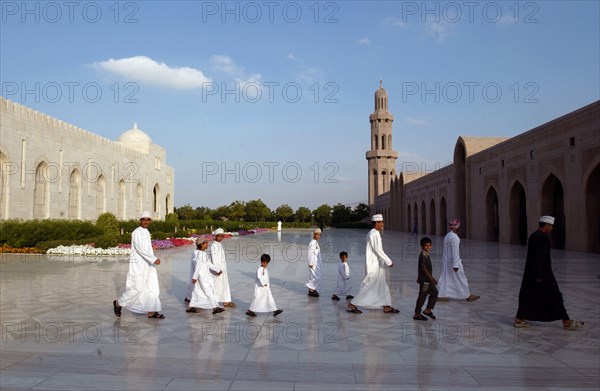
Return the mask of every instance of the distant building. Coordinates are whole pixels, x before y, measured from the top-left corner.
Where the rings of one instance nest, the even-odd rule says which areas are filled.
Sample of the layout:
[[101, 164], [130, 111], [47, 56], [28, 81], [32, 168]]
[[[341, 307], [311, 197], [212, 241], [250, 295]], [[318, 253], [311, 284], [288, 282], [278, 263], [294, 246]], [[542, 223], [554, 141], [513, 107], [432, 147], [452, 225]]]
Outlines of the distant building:
[[166, 164], [166, 150], [153, 143], [150, 137], [135, 126], [118, 137], [118, 141], [112, 141], [0, 97], [0, 220], [13, 219], [61, 219], [94, 220], [103, 212], [111, 212], [120, 220], [137, 219], [142, 210], [151, 210], [155, 219], [164, 219], [167, 213], [173, 213], [174, 191], [174, 169]]
[[[453, 163], [431, 173], [412, 172], [393, 175], [397, 153], [393, 151], [391, 141], [393, 115], [387, 111], [387, 92], [381, 87], [375, 92], [375, 112], [370, 116], [371, 128], [371, 150], [366, 153], [369, 166], [369, 203], [373, 213], [383, 213], [388, 229], [412, 232], [416, 223], [419, 234], [444, 235], [447, 231], [447, 221], [456, 216], [463, 221], [459, 234], [469, 239], [519, 244], [525, 244], [529, 234], [537, 229], [539, 216], [547, 214], [556, 217], [552, 240], [554, 247], [577, 251], [600, 252], [600, 100], [512, 138], [460, 136], [455, 144]], [[382, 133], [389, 139], [388, 144], [373, 142], [373, 138], [381, 137]], [[382, 132], [379, 125], [374, 126], [374, 118], [379, 123], [390, 123]], [[384, 108], [378, 99], [384, 99]], [[393, 166], [387, 164], [393, 160]]]

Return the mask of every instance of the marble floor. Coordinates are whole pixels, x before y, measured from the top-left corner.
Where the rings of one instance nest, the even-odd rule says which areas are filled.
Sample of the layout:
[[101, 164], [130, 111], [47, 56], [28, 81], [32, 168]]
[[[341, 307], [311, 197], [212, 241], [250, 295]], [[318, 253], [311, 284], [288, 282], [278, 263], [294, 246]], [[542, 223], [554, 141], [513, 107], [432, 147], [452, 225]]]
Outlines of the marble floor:
[[[477, 302], [453, 301], [438, 303], [435, 310], [437, 321], [415, 322], [412, 318], [418, 287], [416, 283], [417, 237], [389, 231], [383, 233], [384, 248], [396, 264], [388, 271], [393, 304], [401, 313], [393, 315], [370, 309], [359, 315], [346, 313], [344, 300], [335, 303], [330, 298], [336, 280], [338, 252], [348, 251], [355, 294], [363, 276], [365, 231], [325, 230], [320, 243], [325, 264], [321, 298], [308, 298], [304, 284], [307, 278], [306, 247], [311, 237], [309, 231], [272, 232], [225, 240], [232, 295], [238, 307], [214, 316], [208, 310], [197, 314], [186, 314], [183, 299], [187, 286], [191, 246], [160, 251], [159, 279], [165, 320], [150, 319], [124, 310], [121, 319], [114, 316], [111, 303], [124, 289], [128, 261], [117, 258], [50, 257], [45, 255], [0, 254], [0, 315], [3, 336], [0, 345], [0, 386], [1, 390], [25, 389], [48, 390], [364, 390], [599, 390], [600, 382], [600, 255], [552, 250], [553, 267], [571, 318], [587, 321], [584, 329], [566, 332], [559, 322], [533, 323], [531, 329], [515, 329], [512, 324], [524, 262], [525, 247], [463, 240], [461, 253], [472, 292], [482, 296]], [[284, 313], [276, 318], [266, 313], [250, 319], [244, 314], [252, 299], [254, 278], [260, 254], [267, 252], [274, 258], [269, 267], [274, 298]], [[434, 236], [432, 254], [434, 275], [438, 276], [442, 237]]]

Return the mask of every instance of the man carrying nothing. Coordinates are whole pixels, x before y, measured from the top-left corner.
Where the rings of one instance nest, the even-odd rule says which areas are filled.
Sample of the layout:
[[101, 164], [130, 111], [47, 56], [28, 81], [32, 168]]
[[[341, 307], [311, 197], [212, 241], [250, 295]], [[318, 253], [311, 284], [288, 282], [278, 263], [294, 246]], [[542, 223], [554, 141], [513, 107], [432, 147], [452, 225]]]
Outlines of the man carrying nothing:
[[366, 240], [366, 275], [361, 284], [358, 294], [351, 301], [348, 305], [348, 312], [359, 314], [363, 312], [357, 306], [363, 306], [369, 308], [383, 308], [383, 313], [399, 313], [399, 311], [391, 306], [391, 295], [386, 280], [386, 271], [385, 266], [392, 267], [393, 263], [383, 250], [380, 232], [382, 231], [384, 226], [383, 217], [380, 213], [372, 216], [372, 229], [368, 234]]
[[136, 313], [147, 313], [148, 318], [160, 319], [164, 319], [165, 315], [158, 313], [161, 309], [161, 303], [159, 297], [159, 285], [156, 268], [162, 262], [154, 254], [151, 241], [151, 237], [148, 228], [152, 222], [150, 212], [144, 210], [140, 217], [140, 226], [132, 232], [130, 263], [126, 281], [126, 290], [121, 297], [113, 301], [113, 309], [116, 316], [121, 317], [122, 306], [126, 308], [130, 311]]

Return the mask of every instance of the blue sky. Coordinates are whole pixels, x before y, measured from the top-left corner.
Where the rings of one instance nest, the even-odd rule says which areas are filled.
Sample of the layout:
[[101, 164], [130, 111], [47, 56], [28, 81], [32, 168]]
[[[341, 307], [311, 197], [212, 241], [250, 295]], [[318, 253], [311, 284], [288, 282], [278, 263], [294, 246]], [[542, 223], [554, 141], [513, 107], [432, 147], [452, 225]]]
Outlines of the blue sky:
[[218, 207], [239, 200], [262, 199], [272, 210], [283, 204], [313, 208], [323, 204], [351, 204], [367, 201], [367, 164], [364, 153], [370, 148], [369, 114], [373, 113], [373, 95], [381, 77], [389, 96], [389, 109], [395, 115], [393, 148], [400, 153], [396, 167], [419, 165], [428, 171], [450, 163], [457, 136], [513, 136], [599, 99], [600, 93], [600, 13], [598, 1], [488, 2], [412, 2], [402, 1], [246, 2], [154, 1], [132, 2], [37, 2], [1, 1], [0, 74], [3, 96], [113, 140], [135, 123], [167, 151], [167, 163], [175, 168], [175, 205]]

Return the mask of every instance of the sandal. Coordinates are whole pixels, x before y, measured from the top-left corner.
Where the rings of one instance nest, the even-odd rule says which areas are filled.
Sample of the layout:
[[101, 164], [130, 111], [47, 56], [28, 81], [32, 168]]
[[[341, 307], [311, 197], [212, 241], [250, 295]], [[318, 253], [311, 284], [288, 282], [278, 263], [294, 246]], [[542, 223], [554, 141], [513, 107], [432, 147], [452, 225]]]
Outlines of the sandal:
[[157, 312], [153, 312], [155, 313], [151, 316], [148, 316], [148, 318], [155, 319], [163, 319], [165, 318], [164, 314], [161, 314]]
[[530, 326], [531, 325], [527, 322], [523, 321], [515, 321], [513, 325], [514, 325], [515, 328], [529, 328]]
[[273, 312], [273, 316], [275, 317], [282, 313], [284, 311], [280, 309], [278, 309]]
[[567, 330], [574, 330], [580, 328], [584, 325], [584, 322], [575, 320], [571, 320], [571, 323], [568, 325], [563, 325], [563, 327]]
[[427, 313], [425, 312], [421, 313], [426, 316], [432, 318], [430, 319], [436, 320], [436, 316], [432, 313], [434, 312]]
[[117, 317], [121, 317], [121, 315], [122, 307], [118, 306], [116, 300], [114, 300], [113, 303], [113, 308], [114, 312]]
[[253, 317], [256, 317], [257, 316], [256, 313], [252, 312], [254, 311], [248, 310], [246, 311], [246, 315]]
[[337, 301], [341, 300], [340, 299], [337, 295], [334, 294], [331, 299]]
[[363, 313], [362, 311], [357, 308], [352, 308], [354, 309], [347, 309], [346, 311], [350, 313], [359, 314]]
[[400, 311], [392, 307], [390, 307], [390, 310], [386, 311], [385, 310], [382, 312], [387, 313], [399, 313]]
[[420, 314], [418, 316], [414, 316], [413, 319], [413, 320], [424, 321], [428, 321], [427, 317], [424, 316]]
[[213, 309], [212, 314], [217, 314], [225, 311], [225, 309], [220, 307], [217, 307]]
[[196, 308], [194, 307], [190, 307], [186, 309], [186, 313], [197, 313], [200, 311]]

